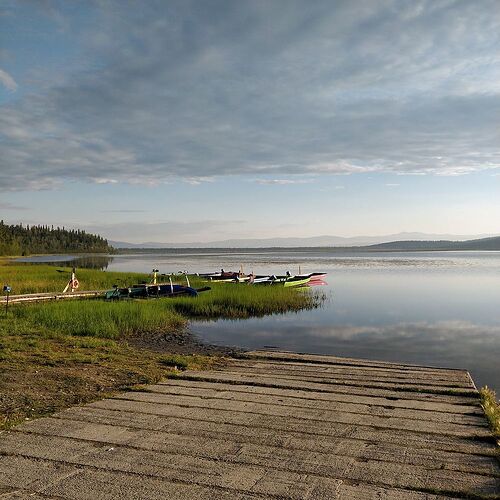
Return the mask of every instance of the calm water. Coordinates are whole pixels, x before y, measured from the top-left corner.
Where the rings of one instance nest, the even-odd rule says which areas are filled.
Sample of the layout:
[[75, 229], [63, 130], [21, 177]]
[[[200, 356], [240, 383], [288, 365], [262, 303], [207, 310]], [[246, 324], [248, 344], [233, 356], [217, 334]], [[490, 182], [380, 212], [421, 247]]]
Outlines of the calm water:
[[220, 269], [237, 270], [242, 263], [246, 272], [266, 273], [297, 272], [300, 264], [302, 272], [326, 271], [328, 285], [319, 288], [329, 296], [325, 306], [319, 310], [240, 321], [195, 322], [190, 329], [208, 342], [252, 348], [272, 347], [286, 350], [464, 368], [469, 369], [478, 387], [486, 384], [500, 392], [500, 252], [406, 253], [347, 254], [347, 253], [280, 251], [270, 252], [242, 251], [233, 254], [202, 251], [195, 253], [153, 254], [114, 256], [107, 266], [107, 270], [149, 272], [155, 266], [162, 272], [175, 272], [182, 270], [201, 272]]

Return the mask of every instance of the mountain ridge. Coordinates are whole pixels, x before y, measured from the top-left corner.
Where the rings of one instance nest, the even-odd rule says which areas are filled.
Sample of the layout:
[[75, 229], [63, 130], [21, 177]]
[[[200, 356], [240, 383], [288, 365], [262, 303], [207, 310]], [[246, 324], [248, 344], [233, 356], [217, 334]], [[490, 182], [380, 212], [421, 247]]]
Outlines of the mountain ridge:
[[150, 249], [159, 248], [268, 248], [275, 247], [286, 248], [309, 247], [358, 247], [410, 241], [455, 241], [459, 242], [476, 240], [495, 237], [500, 235], [483, 234], [477, 235], [438, 234], [415, 232], [403, 232], [381, 236], [368, 236], [346, 237], [331, 235], [323, 235], [311, 237], [299, 238], [292, 237], [288, 238], [248, 238], [221, 240], [208, 242], [190, 242], [182, 243], [150, 242], [136, 243], [108, 240], [114, 248], [146, 248]]

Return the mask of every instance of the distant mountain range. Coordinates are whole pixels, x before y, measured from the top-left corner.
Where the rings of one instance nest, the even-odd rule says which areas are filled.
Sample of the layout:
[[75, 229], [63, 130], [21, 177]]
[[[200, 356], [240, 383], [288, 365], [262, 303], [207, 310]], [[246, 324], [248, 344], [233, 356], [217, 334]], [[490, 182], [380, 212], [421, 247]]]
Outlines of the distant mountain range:
[[468, 250], [491, 251], [496, 251], [500, 250], [500, 236], [492, 237], [460, 241], [441, 240], [435, 241], [396, 241], [361, 247], [363, 250], [382, 251], [444, 251], [457, 250], [464, 251]]
[[386, 249], [417, 247], [423, 243], [431, 246], [436, 244], [445, 245], [444, 241], [451, 244], [468, 241], [483, 241], [494, 239], [497, 235], [465, 235], [435, 234], [403, 232], [384, 236], [372, 236], [344, 237], [327, 235], [305, 238], [276, 238], [254, 239], [234, 239], [206, 242], [193, 242], [179, 243], [157, 242], [132, 243], [120, 241], [108, 241], [116, 249], [129, 248], [146, 248], [150, 249], [159, 248], [265, 248], [278, 247], [282, 248], [329, 247], [359, 247], [387, 245]]

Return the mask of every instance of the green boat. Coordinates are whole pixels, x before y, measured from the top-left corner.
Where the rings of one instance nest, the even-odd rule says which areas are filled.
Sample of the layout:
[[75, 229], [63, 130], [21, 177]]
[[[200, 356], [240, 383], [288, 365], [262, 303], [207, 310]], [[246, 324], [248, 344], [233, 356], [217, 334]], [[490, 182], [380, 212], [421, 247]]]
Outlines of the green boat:
[[284, 281], [283, 286], [286, 287], [293, 287], [306, 285], [311, 279], [310, 277], [302, 278], [297, 279], [297, 278], [292, 277]]

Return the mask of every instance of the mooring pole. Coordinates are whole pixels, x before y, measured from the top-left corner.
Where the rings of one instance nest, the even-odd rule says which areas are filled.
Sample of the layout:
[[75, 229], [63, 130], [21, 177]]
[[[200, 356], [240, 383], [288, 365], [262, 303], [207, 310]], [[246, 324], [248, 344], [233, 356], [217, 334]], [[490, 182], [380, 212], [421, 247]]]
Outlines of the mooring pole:
[[11, 287], [7, 285], [6, 284], [3, 288], [3, 290], [7, 295], [6, 300], [5, 315], [6, 317], [8, 313], [9, 297], [11, 291]]

